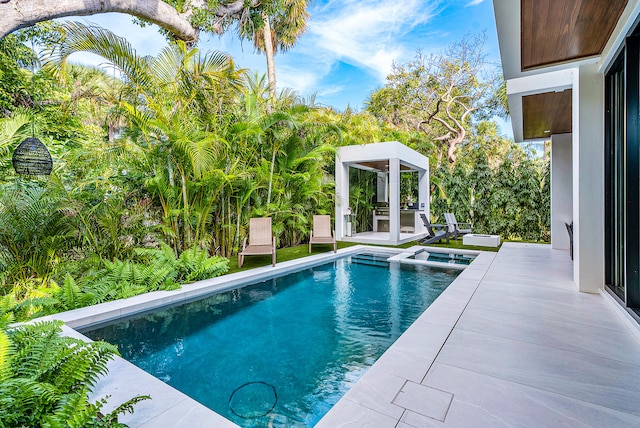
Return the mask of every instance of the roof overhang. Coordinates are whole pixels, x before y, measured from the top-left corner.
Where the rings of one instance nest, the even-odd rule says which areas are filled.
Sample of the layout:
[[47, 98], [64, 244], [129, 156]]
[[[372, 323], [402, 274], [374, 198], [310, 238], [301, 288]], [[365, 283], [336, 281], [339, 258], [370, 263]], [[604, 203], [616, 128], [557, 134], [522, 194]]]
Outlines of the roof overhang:
[[[558, 118], [559, 110], [557, 102], [561, 101], [563, 106], [568, 107], [570, 114], [571, 108], [572, 88], [577, 75], [577, 69], [567, 69], [557, 71], [507, 80], [507, 94], [515, 141], [521, 141], [546, 138], [555, 133], [565, 133], [567, 129], [571, 129], [571, 116], [561, 112], [563, 118]], [[564, 132], [558, 132], [561, 128]]]
[[577, 71], [581, 66], [599, 63], [601, 70], [615, 56], [615, 47], [619, 46], [640, 8], [640, 0], [613, 0], [605, 2], [601, 0], [493, 0], [503, 71], [507, 85], [507, 93], [515, 141], [521, 141], [548, 137], [552, 134], [571, 129], [571, 110], [573, 96], [571, 91], [577, 78]]
[[629, 0], [520, 0], [521, 54], [521, 70], [529, 70], [596, 56], [601, 54]]
[[342, 163], [358, 168], [382, 172], [387, 172], [389, 169], [389, 159], [399, 159], [401, 172], [416, 171], [429, 172], [429, 161], [425, 156], [399, 142], [394, 141], [339, 147], [338, 150], [338, 157]]

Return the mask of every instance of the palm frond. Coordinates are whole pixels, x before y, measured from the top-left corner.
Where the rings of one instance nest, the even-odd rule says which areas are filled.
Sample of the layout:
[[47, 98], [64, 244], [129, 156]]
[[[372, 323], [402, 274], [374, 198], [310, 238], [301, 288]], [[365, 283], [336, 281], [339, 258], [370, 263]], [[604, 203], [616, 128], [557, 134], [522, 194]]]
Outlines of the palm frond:
[[59, 75], [61, 71], [65, 66], [67, 58], [75, 52], [89, 52], [100, 56], [113, 63], [132, 85], [145, 88], [150, 80], [149, 72], [146, 61], [141, 61], [135, 50], [127, 40], [114, 34], [108, 30], [95, 25], [86, 25], [82, 23], [69, 21], [62, 25], [66, 38], [57, 46], [56, 50], [47, 52], [44, 67]]

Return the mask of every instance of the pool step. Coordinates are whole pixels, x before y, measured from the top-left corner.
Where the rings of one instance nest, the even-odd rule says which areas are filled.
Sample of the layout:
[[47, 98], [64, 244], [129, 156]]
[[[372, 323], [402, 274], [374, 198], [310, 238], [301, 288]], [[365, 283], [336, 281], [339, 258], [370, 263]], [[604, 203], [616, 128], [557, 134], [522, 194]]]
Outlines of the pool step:
[[463, 264], [468, 265], [473, 261], [474, 257], [468, 257], [463, 255], [453, 254], [448, 255], [444, 255], [433, 253], [431, 253], [427, 260], [431, 261], [447, 263], [459, 264]]
[[389, 262], [387, 260], [389, 256], [385, 254], [366, 253], [362, 253], [351, 256], [351, 263], [369, 265], [374, 266], [385, 267], [385, 268], [389, 266]]

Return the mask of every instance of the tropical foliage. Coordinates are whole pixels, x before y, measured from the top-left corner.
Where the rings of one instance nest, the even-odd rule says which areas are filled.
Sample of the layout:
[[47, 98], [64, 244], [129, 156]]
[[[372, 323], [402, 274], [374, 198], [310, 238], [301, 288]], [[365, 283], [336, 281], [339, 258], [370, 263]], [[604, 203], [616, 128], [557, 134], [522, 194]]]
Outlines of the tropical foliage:
[[[497, 135], [495, 124], [484, 122], [477, 127], [484, 134], [475, 140], [483, 143], [474, 145], [465, 144], [460, 147], [460, 151], [463, 155], [452, 167], [442, 166], [434, 171], [435, 177], [445, 192], [435, 192], [432, 196], [431, 213], [440, 216], [445, 212], [453, 212], [458, 220], [472, 223], [474, 232], [483, 233], [498, 233], [505, 239], [520, 239], [532, 241], [550, 241], [550, 166], [546, 152], [542, 157], [534, 156], [522, 147], [514, 144]], [[444, 217], [437, 217], [433, 221], [444, 222]]]
[[[480, 79], [482, 36], [466, 38], [441, 55], [428, 58], [420, 54], [407, 65], [396, 64], [387, 86], [373, 94], [367, 112], [340, 112], [316, 106], [313, 97], [305, 100], [286, 90], [273, 99], [266, 79], [237, 68], [231, 57], [219, 52], [203, 52], [179, 42], [169, 44], [155, 57], [140, 57], [127, 41], [101, 28], [73, 23], [5, 37], [0, 45], [5, 98], [0, 128], [0, 288], [17, 306], [16, 315], [21, 319], [160, 289], [224, 273], [228, 269], [226, 258], [236, 254], [250, 217], [271, 216], [279, 246], [292, 246], [306, 241], [312, 214], [332, 214], [334, 153], [336, 146], [397, 140], [427, 155], [431, 160], [432, 212], [434, 222], [446, 211], [454, 211], [459, 219], [471, 220], [479, 231], [496, 232], [515, 239], [548, 239], [548, 159], [533, 157], [498, 135], [494, 124], [482, 120], [492, 102], [493, 83]], [[34, 133], [48, 146], [55, 159], [55, 173], [47, 179], [14, 176], [9, 156], [21, 139]], [[350, 202], [359, 230], [369, 227], [376, 189], [367, 172], [353, 170]], [[456, 142], [456, 162], [449, 164], [441, 137], [450, 115], [464, 128], [464, 139]], [[78, 51], [93, 52], [114, 65], [108, 73], [99, 69], [67, 64], [67, 57]], [[28, 36], [47, 48], [42, 65], [21, 41]], [[440, 100], [421, 113], [416, 106], [428, 95], [439, 94]], [[411, 193], [410, 179], [401, 181], [404, 193]], [[420, 115], [429, 113], [432, 123], [421, 122]], [[400, 108], [399, 100], [418, 97]], [[431, 82], [426, 94], [423, 82]]]
[[[61, 322], [44, 322], [8, 327], [11, 316], [3, 306], [0, 310], [0, 427], [30, 426], [34, 427], [124, 427], [118, 421], [118, 414], [131, 412], [134, 404], [150, 397], [138, 396], [120, 405], [114, 410], [105, 415], [101, 414], [106, 398], [92, 403], [89, 399], [89, 392], [99, 378], [107, 373], [107, 362], [118, 354], [115, 347], [104, 342], [85, 342], [79, 339], [61, 335]], [[6, 298], [0, 304], [6, 306]]]

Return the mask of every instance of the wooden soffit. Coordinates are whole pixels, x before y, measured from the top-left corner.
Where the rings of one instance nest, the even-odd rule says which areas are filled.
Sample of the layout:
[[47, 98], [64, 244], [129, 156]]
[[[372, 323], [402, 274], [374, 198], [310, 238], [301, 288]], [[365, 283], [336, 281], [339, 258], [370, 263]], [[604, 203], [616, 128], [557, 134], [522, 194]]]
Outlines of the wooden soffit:
[[[355, 166], [360, 165], [375, 170], [382, 172], [389, 172], [389, 160], [381, 160], [379, 161], [358, 162]], [[401, 163], [400, 168], [401, 171], [410, 171], [411, 168]]]
[[568, 89], [562, 92], [550, 92], [539, 94], [524, 96], [522, 97], [523, 119], [523, 138], [526, 140], [548, 138], [553, 134], [572, 133], [572, 90]]
[[521, 71], [601, 54], [617, 23], [626, 5], [629, 0], [521, 0]]

